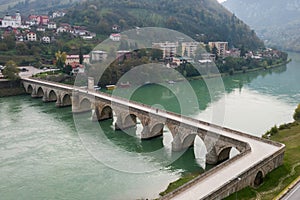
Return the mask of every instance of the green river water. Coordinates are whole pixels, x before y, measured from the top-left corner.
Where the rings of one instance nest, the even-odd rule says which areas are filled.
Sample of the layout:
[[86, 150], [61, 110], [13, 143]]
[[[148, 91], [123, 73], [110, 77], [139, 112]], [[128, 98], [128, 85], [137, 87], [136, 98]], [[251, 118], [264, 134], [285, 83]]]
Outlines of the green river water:
[[[128, 170], [121, 170], [117, 167], [112, 167], [94, 156], [96, 151], [91, 152], [82, 136], [83, 132], [79, 133], [70, 108], [56, 108], [54, 103], [42, 103], [41, 99], [33, 99], [28, 95], [14, 97], [0, 98], [0, 198], [5, 200], [30, 199], [127, 199], [156, 198], [160, 192], [167, 188], [169, 183], [177, 179], [185, 173], [199, 173], [203, 171], [201, 163], [193, 156], [198, 152], [197, 147], [189, 149], [176, 161], [166, 166], [150, 156], [141, 154], [161, 149], [168, 153], [170, 138], [167, 129], [163, 137], [145, 141], [131, 135], [135, 135], [135, 129], [130, 130], [134, 134], [126, 134], [119, 131], [114, 131], [111, 120], [93, 124], [101, 127], [108, 142], [98, 133], [97, 129], [89, 128], [87, 132], [88, 138], [92, 141], [98, 141], [97, 145], [103, 143], [104, 147], [97, 150], [97, 154], [103, 158], [109, 160], [111, 165], [116, 160], [125, 166], [131, 166], [144, 167], [137, 161], [141, 159], [152, 169], [142, 173], [132, 173], [136, 169]], [[184, 83], [169, 84], [168, 88], [157, 85], [148, 85], [138, 89], [133, 94], [131, 99], [171, 111], [185, 114], [201, 120], [210, 121], [255, 135], [260, 136], [274, 125], [292, 121], [292, 115], [295, 108], [300, 101], [300, 54], [291, 53], [292, 62], [276, 69], [232, 76], [223, 78], [225, 91], [217, 89], [210, 94], [202, 80], [189, 81], [197, 97], [196, 103], [185, 94], [186, 90]], [[177, 99], [179, 95], [187, 96], [183, 100]]]

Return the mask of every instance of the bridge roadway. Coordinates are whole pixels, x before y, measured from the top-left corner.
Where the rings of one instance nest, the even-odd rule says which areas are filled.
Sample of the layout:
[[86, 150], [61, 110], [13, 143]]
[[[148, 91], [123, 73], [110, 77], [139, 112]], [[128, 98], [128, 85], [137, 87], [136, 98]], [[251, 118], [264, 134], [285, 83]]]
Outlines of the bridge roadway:
[[[277, 144], [260, 139], [260, 138], [229, 129], [221, 127], [198, 120], [178, 115], [177, 114], [163, 111], [156, 112], [156, 109], [154, 109], [149, 106], [119, 98], [113, 97], [101, 92], [90, 91], [78, 87], [65, 85], [51, 82], [47, 82], [46, 84], [52, 86], [67, 89], [72, 91], [75, 90], [84, 94], [88, 93], [93, 96], [108, 100], [112, 102], [128, 106], [144, 111], [148, 113], [177, 121], [196, 127], [223, 135], [249, 144], [251, 149], [248, 153], [235, 160], [228, 165], [218, 169], [217, 173], [214, 173], [190, 185], [181, 192], [176, 193], [171, 197], [161, 198], [164, 199], [174, 199], [178, 200], [195, 199], [203, 199], [210, 195], [230, 182], [238, 179], [241, 184], [243, 180], [239, 178], [244, 172], [255, 166], [279, 151], [285, 148], [284, 145]], [[33, 79], [23, 78], [23, 80], [33, 81], [42, 84], [46, 83], [43, 81]], [[238, 187], [239, 182], [237, 182]]]

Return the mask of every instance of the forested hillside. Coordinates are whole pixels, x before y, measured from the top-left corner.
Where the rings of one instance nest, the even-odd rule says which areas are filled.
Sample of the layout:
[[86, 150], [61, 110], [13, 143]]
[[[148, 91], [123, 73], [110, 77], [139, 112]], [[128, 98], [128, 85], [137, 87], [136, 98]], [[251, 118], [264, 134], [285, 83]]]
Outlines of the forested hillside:
[[60, 22], [66, 22], [72, 25], [84, 25], [91, 31], [104, 35], [110, 34], [112, 25], [116, 24], [120, 26], [122, 31], [138, 27], [143, 27], [156, 26], [170, 28], [184, 33], [197, 40], [205, 42], [212, 41], [228, 41], [230, 46], [241, 47], [243, 46], [247, 49], [256, 49], [263, 46], [263, 44], [249, 27], [236, 17], [229, 12], [215, 0], [187, 0], [183, 2], [179, 0], [117, 0], [92, 0], [81, 3], [77, 3], [68, 11], [66, 16], [60, 19]]
[[50, 10], [51, 11], [58, 9], [66, 9], [70, 7], [73, 3], [79, 1], [77, 0], [46, 0], [48, 1], [40, 0], [0, 0], [0, 13], [5, 14], [6, 12], [10, 13], [14, 13], [18, 9], [22, 15], [27, 16], [30, 14], [48, 14]]
[[242, 20], [253, 28], [263, 40], [265, 40], [267, 45], [275, 46], [287, 50], [300, 51], [300, 38], [299, 34], [300, 22], [300, 0], [284, 0], [286, 1], [278, 0], [228, 0], [222, 4], [238, 16]]

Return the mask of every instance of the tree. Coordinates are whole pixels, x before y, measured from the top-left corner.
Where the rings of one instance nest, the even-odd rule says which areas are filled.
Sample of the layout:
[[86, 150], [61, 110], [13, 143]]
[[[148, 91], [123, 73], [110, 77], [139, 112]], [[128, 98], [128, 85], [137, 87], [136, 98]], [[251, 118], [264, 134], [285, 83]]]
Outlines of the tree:
[[296, 109], [295, 108], [295, 112], [293, 116], [293, 117], [296, 121], [300, 121], [300, 103]]
[[15, 62], [11, 60], [12, 61], [8, 61], [5, 66], [6, 66], [4, 70], [3, 71], [3, 75], [7, 78], [11, 80], [16, 80], [20, 78], [18, 74], [19, 73], [19, 69], [18, 69], [16, 64]]
[[67, 56], [66, 52], [57, 51], [59, 52], [55, 53], [56, 61], [56, 67], [62, 70], [64, 67]]
[[219, 57], [218, 53], [218, 50], [216, 46], [215, 45], [212, 49], [212, 54], [215, 54], [216, 58], [217, 61]]
[[26, 44], [24, 43], [18, 43], [16, 47], [16, 53], [19, 55], [28, 55], [29, 51], [29, 50]]
[[79, 51], [79, 64], [83, 64], [84, 57], [83, 56], [82, 49], [80, 46]]

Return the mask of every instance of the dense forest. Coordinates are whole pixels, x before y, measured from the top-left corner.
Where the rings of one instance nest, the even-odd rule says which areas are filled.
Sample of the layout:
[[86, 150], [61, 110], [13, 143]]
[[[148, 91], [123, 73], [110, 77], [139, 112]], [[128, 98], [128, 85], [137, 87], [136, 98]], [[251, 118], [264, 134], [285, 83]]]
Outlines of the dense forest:
[[122, 31], [138, 27], [163, 27], [173, 29], [184, 33], [196, 40], [205, 42], [212, 41], [228, 41], [231, 46], [238, 47], [243, 46], [248, 49], [257, 49], [263, 46], [262, 42], [251, 29], [234, 15], [227, 10], [215, 0], [188, 0], [184, 2], [177, 0], [154, 0], [150, 1], [146, 0], [121, 0], [117, 1], [113, 0], [92, 0], [79, 3], [78, 1], [67, 13], [67, 15], [59, 20], [59, 22], [66, 22], [72, 25], [84, 25], [91, 31], [95, 32], [102, 35], [110, 35], [112, 25], [116, 24], [120, 26]]

